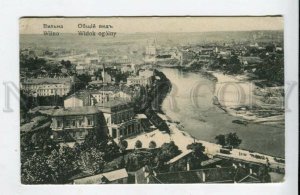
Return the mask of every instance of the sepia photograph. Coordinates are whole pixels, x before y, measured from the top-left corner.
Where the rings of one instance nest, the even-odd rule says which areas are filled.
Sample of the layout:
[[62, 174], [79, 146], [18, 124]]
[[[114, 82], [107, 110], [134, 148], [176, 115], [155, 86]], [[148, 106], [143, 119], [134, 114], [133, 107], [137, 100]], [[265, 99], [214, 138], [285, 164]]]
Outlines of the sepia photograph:
[[19, 22], [19, 69], [20, 115], [20, 182], [25, 185], [50, 184], [202, 184], [281, 183], [285, 181], [285, 130], [286, 102], [285, 73], [284, 20], [282, 16], [221, 16], [207, 17], [201, 16], [185, 17], [181, 16], [159, 17], [20, 17]]

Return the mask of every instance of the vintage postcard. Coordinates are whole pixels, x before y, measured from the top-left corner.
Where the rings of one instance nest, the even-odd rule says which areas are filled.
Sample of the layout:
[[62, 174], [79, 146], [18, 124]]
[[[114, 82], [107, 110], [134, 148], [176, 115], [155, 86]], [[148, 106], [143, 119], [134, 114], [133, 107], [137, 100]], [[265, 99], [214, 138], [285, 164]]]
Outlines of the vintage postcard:
[[20, 18], [20, 128], [21, 180], [22, 184], [132, 184], [249, 183], [275, 183], [284, 181], [285, 168], [284, 50], [283, 41], [284, 25], [282, 16], [254, 17], [26, 17]]

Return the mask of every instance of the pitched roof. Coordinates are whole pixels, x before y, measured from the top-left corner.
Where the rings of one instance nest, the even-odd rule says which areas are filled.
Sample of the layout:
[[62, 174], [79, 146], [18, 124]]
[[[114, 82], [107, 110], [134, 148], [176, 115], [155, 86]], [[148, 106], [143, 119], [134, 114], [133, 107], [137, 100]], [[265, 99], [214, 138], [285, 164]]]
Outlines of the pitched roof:
[[84, 106], [82, 107], [76, 107], [64, 108], [53, 110], [53, 116], [58, 116], [75, 115], [80, 115], [95, 114], [100, 113], [99, 109], [97, 107], [93, 106]]
[[223, 159], [217, 158], [214, 158], [201, 162], [201, 166], [205, 166], [218, 162], [222, 160]]
[[137, 183], [145, 183], [148, 176], [149, 183], [232, 183], [236, 182], [240, 183], [255, 182], [261, 182], [255, 175], [251, 174], [245, 169], [241, 167], [237, 168], [231, 167], [225, 167], [221, 168], [217, 168], [203, 169], [187, 171], [171, 172], [152, 174], [143, 178], [141, 173], [136, 174]]
[[187, 150], [185, 151], [171, 159], [166, 163], [169, 164], [170, 164], [175, 162], [179, 160], [192, 152], [192, 150]]
[[87, 90], [83, 90], [76, 92], [72, 94], [65, 98], [68, 99], [72, 97], [75, 97], [80, 99], [83, 100], [91, 95]]
[[128, 173], [127, 173], [126, 169], [123, 168], [123, 169], [116, 170], [109, 172], [99, 174], [91, 176], [83, 177], [85, 178], [75, 179], [74, 182], [76, 184], [98, 184], [102, 183], [102, 179], [104, 178], [110, 182], [112, 182], [116, 180], [126, 178], [128, 177]]
[[118, 106], [124, 106], [129, 105], [131, 101], [124, 99], [114, 99], [116, 100], [112, 100], [107, 102], [101, 103], [97, 103], [96, 106], [97, 106], [101, 109], [102, 108], [110, 108]]
[[101, 174], [107, 179], [109, 180], [107, 181], [112, 181], [128, 177], [128, 174], [125, 168], [117, 170], [114, 171], [108, 172]]

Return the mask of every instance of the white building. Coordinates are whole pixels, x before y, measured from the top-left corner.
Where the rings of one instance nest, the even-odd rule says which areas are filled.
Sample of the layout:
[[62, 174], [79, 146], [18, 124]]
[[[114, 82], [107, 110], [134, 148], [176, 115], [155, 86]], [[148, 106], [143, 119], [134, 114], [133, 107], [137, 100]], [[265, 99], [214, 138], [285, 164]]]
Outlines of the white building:
[[152, 83], [152, 79], [154, 74], [152, 70], [140, 70], [139, 72], [139, 76], [132, 76], [127, 78], [127, 85], [135, 85], [150, 86]]
[[29, 95], [36, 96], [51, 96], [55, 95], [62, 96], [67, 95], [70, 91], [72, 87], [78, 80], [74, 77], [65, 77], [61, 78], [57, 77], [59, 78], [39, 78], [27, 79], [21, 82], [21, 89], [26, 93]]

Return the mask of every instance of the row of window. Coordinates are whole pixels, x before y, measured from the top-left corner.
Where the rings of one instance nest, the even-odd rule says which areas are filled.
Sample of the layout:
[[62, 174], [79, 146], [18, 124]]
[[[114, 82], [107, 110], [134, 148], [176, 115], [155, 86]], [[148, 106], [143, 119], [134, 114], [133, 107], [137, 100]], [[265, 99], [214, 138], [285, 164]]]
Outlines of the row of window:
[[[64, 123], [62, 120], [57, 120], [57, 128], [62, 128], [64, 124], [65, 129], [66, 128], [83, 127], [84, 127], [84, 120], [82, 119], [67, 119], [67, 121], [66, 119]], [[91, 117], [87, 117], [87, 126], [93, 126], [94, 124], [93, 118]]]
[[[141, 129], [141, 125], [139, 124], [138, 123], [136, 128], [135, 130], [135, 125], [133, 124], [129, 125], [128, 125], [126, 129], [122, 129], [118, 130], [120, 131], [120, 136], [128, 136], [140, 131]], [[113, 128], [112, 131], [112, 137], [115, 138], [117, 137], [117, 129]]]
[[122, 121], [126, 121], [132, 118], [134, 114], [133, 113], [132, 111], [123, 111], [125, 112], [117, 113], [112, 115], [112, 123], [114, 124], [118, 124], [122, 122]]

